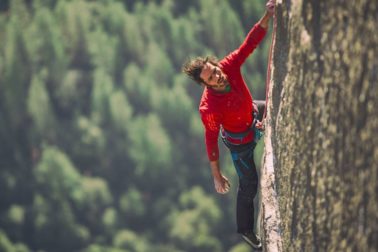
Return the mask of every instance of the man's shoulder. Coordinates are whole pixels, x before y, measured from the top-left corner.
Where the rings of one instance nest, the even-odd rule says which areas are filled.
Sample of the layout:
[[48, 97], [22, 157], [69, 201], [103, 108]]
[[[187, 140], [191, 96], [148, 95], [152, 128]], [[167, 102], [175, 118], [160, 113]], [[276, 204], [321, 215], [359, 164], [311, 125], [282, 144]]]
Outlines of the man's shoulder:
[[210, 109], [211, 105], [211, 102], [209, 102], [208, 97], [204, 97], [204, 95], [201, 99], [200, 103], [199, 104], [199, 112], [202, 114], [206, 113], [210, 110], [212, 109]]
[[233, 72], [237, 69], [240, 69], [240, 66], [237, 61], [238, 50], [235, 50], [231, 52], [222, 59], [219, 61], [219, 65], [222, 70], [227, 73]]
[[205, 89], [204, 92], [200, 101], [199, 108], [199, 112], [202, 114], [212, 113], [216, 112], [216, 107], [217, 109], [216, 102], [213, 97], [208, 92], [207, 93]]

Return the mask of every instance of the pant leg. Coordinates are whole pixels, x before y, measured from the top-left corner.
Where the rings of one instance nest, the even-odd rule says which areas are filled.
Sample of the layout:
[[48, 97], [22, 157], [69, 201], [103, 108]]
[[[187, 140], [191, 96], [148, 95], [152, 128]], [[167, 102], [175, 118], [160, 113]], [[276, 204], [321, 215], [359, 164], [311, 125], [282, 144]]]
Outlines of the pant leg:
[[231, 150], [231, 153], [233, 160], [234, 165], [239, 177], [239, 185], [237, 197], [237, 217], [236, 215], [237, 223], [237, 232], [241, 233], [249, 231], [253, 231], [254, 223], [254, 206], [253, 201], [257, 193], [258, 187], [258, 177], [256, 168], [253, 157], [253, 153], [254, 145], [252, 145], [245, 151], [239, 152]]

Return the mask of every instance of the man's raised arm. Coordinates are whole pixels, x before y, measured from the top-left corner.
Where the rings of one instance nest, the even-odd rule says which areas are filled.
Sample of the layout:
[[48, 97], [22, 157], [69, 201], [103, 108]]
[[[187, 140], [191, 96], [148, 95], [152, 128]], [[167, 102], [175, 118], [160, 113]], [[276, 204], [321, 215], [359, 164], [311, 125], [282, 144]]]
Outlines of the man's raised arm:
[[270, 18], [272, 15], [272, 13], [271, 13], [267, 11], [266, 11], [264, 15], [259, 21], [260, 22], [258, 22], [260, 26], [266, 30], [267, 30], [269, 26], [269, 22]]

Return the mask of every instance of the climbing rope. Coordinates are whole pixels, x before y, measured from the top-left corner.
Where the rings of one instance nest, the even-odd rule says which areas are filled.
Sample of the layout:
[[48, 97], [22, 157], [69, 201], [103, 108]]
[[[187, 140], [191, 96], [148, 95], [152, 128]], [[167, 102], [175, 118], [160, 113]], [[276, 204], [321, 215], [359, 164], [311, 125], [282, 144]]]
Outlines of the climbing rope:
[[266, 81], [265, 104], [264, 113], [262, 119], [263, 120], [265, 119], [267, 114], [267, 110], [269, 95], [269, 87], [271, 79], [271, 75], [272, 53], [274, 46], [275, 42], [276, 30], [277, 23], [276, 19], [276, 15], [274, 11], [273, 16], [273, 28], [271, 41], [268, 58], [268, 64], [267, 68]]

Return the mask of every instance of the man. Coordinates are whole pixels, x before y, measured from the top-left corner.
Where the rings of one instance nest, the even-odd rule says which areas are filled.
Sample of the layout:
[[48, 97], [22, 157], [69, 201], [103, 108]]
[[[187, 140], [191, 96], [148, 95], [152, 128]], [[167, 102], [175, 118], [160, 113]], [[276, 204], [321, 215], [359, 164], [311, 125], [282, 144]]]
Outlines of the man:
[[204, 87], [199, 109], [205, 130], [205, 140], [207, 152], [214, 181], [215, 190], [222, 194], [228, 192], [230, 185], [229, 181], [221, 172], [219, 161], [218, 136], [220, 131], [224, 142], [230, 150], [235, 168], [239, 177], [239, 186], [237, 198], [237, 231], [242, 235], [243, 239], [253, 247], [258, 249], [262, 247], [260, 239], [253, 231], [254, 223], [254, 210], [253, 201], [256, 195], [258, 186], [258, 178], [253, 156], [253, 151], [256, 145], [254, 128], [262, 128], [262, 123], [256, 120], [258, 110], [252, 99], [251, 94], [242, 77], [240, 69], [247, 58], [264, 38], [269, 25], [269, 20], [274, 11], [275, 0], [269, 0], [267, 4], [267, 10], [264, 15], [250, 31], [240, 47], [219, 61], [212, 57], [199, 57], [184, 64], [183, 71], [191, 78]]

